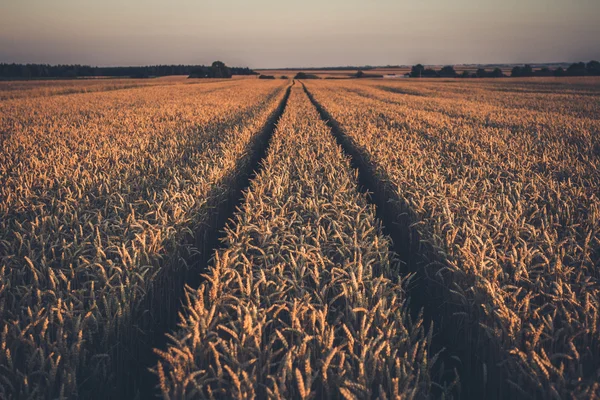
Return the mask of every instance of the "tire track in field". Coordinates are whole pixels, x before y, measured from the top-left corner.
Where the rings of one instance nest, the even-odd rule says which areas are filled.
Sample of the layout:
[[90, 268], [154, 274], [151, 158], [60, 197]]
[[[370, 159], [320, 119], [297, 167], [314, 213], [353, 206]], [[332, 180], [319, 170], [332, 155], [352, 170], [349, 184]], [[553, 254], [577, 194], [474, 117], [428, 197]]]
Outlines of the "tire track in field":
[[399, 279], [396, 260], [391, 251], [389, 238], [383, 234], [373, 206], [359, 189], [355, 170], [302, 88], [294, 88], [289, 103], [274, 135], [262, 170], [245, 194], [245, 201], [228, 228], [227, 246], [218, 251], [205, 280], [199, 288], [191, 288], [185, 314], [181, 315], [179, 329], [173, 336], [167, 352], [163, 352], [156, 370], [164, 398], [347, 398], [428, 398], [431, 389], [430, 366], [437, 364], [429, 346], [431, 332], [421, 318], [411, 319], [404, 288], [408, 279]]
[[[427, 248], [413, 227], [418, 221], [406, 202], [397, 198], [391, 190], [389, 180], [383, 180], [376, 175], [375, 169], [363, 152], [354, 145], [341, 126], [314, 97], [301, 81], [305, 92], [346, 154], [350, 157], [353, 168], [357, 170], [361, 190], [368, 193], [368, 198], [376, 207], [377, 216], [383, 223], [384, 232], [392, 238], [392, 250], [397, 254], [404, 265], [405, 273], [416, 273], [416, 278], [409, 290], [412, 311], [416, 316], [423, 309], [426, 324], [433, 323], [434, 334], [432, 342], [432, 354], [440, 353], [440, 367], [438, 380], [441, 385], [452, 383], [458, 373], [460, 380], [459, 386], [453, 390], [452, 395], [461, 398], [477, 399], [486, 397], [485, 387], [480, 377], [486, 361], [478, 359], [477, 354], [471, 351], [471, 347], [468, 337], [482, 339], [478, 332], [463, 333], [465, 324], [459, 323], [452, 313], [462, 311], [453, 305], [443, 304], [443, 299], [431, 295], [449, 289], [444, 288], [432, 279], [426, 276], [425, 266], [435, 264], [443, 265], [444, 261], [431, 249]], [[497, 372], [487, 365], [487, 374], [493, 376]], [[438, 397], [444, 393], [442, 389], [439, 393], [433, 393]]]
[[[148, 369], [156, 365], [158, 358], [150, 349], [154, 348], [164, 350], [167, 346], [168, 339], [166, 334], [176, 330], [178, 312], [184, 302], [185, 286], [198, 287], [202, 279], [200, 275], [206, 269], [215, 253], [222, 245], [222, 240], [225, 236], [224, 228], [244, 199], [243, 194], [252, 180], [262, 170], [262, 161], [265, 157], [278, 122], [286, 109], [292, 86], [296, 83], [292, 80], [292, 84], [287, 87], [279, 105], [253, 140], [250, 151], [235, 164], [239, 166], [233, 169], [238, 172], [234, 176], [226, 177], [230, 188], [226, 201], [210, 205], [214, 210], [214, 217], [209, 226], [196, 240], [200, 252], [189, 257], [185, 262], [197, 267], [187, 269], [187, 275], [181, 277], [171, 289], [176, 292], [172, 295], [180, 300], [178, 309], [171, 310], [171, 315], [165, 323], [159, 324], [151, 336], [149, 343], [151, 347], [145, 346], [145, 358], [132, 365], [138, 370], [131, 373], [131, 378], [122, 380], [118, 391], [121, 399], [148, 399], [155, 398], [160, 394], [157, 390], [158, 380], [156, 375]], [[152, 310], [161, 305], [149, 304], [147, 310]], [[250, 165], [251, 168], [242, 169], [243, 165]]]

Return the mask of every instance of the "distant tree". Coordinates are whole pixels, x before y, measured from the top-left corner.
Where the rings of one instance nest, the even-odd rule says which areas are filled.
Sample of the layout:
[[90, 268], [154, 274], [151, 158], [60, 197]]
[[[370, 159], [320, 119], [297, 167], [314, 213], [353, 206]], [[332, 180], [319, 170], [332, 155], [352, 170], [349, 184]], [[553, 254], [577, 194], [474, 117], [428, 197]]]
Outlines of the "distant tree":
[[424, 66], [421, 64], [417, 64], [411, 68], [411, 72], [409, 76], [419, 78], [417, 77], [422, 77], [425, 70]]
[[574, 63], [567, 68], [566, 73], [567, 75], [572, 76], [582, 76], [587, 75], [587, 71], [585, 63], [581, 62], [577, 62], [579, 63]]
[[513, 68], [511, 75], [513, 77], [529, 77], [534, 76], [533, 70], [531, 66], [532, 65], [526, 65], [522, 67], [517, 66]]
[[442, 67], [439, 73], [440, 76], [443, 77], [455, 77], [458, 75], [457, 74], [453, 66], [445, 66], [443, 67]]
[[285, 80], [289, 79], [288, 76], [283, 75], [279, 78], [282, 79], [287, 79]]
[[522, 75], [522, 67], [518, 66], [514, 66], [511, 72], [511, 77], [521, 77]]
[[425, 77], [436, 77], [440, 76], [438, 74], [434, 69], [430, 68], [427, 68], [423, 71], [422, 76]]
[[272, 75], [262, 75], [262, 74], [257, 78], [262, 79], [274, 79], [276, 78]]
[[216, 62], [213, 62], [210, 68], [210, 77], [213, 78], [231, 78], [232, 74], [230, 70], [223, 62], [219, 61], [214, 61]]
[[460, 77], [465, 78], [469, 78], [470, 76], [470, 75], [469, 71], [465, 70], [463, 70], [463, 71], [460, 76]]
[[490, 76], [493, 77], [497, 78], [504, 77], [504, 73], [503, 72], [500, 68], [496, 68], [491, 72]]
[[600, 62], [593, 60], [589, 62], [588, 62], [586, 66], [587, 71], [589, 75], [593, 75], [597, 76], [600, 75]]
[[[171, 75], [192, 75], [198, 77], [208, 77], [210, 74], [210, 67], [195, 65], [164, 65], [133, 67], [94, 67], [82, 65], [58, 65], [36, 64], [10, 64], [0, 63], [0, 78], [11, 79], [48, 78], [68, 78], [102, 76], [123, 77], [151, 77]], [[231, 74], [236, 75], [250, 75], [256, 73], [245, 66], [244, 68], [229, 68]]]
[[359, 69], [356, 74], [355, 77], [357, 78], [361, 78], [365, 77], [365, 73], [363, 71]]
[[476, 72], [476, 76], [479, 78], [483, 78], [488, 76], [488, 75], [487, 71], [483, 68], [478, 68]]
[[[191, 78], [232, 78], [232, 69], [228, 68], [222, 61], [214, 61], [210, 67], [206, 67], [202, 66], [196, 67], [192, 70], [189, 76]], [[253, 74], [253, 71], [246, 69], [237, 69], [233, 69], [236, 72], [240, 72], [243, 74]]]
[[304, 72], [298, 72], [295, 77], [295, 79], [318, 79], [320, 78], [316, 75], [312, 74], [308, 74]]

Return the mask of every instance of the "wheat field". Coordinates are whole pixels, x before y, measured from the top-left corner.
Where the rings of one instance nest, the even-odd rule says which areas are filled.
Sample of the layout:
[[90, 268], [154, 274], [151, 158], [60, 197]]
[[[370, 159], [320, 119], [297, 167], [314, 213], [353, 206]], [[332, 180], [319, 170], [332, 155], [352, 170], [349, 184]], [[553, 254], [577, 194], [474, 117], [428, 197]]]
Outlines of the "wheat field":
[[112, 80], [0, 83], [0, 399], [152, 398], [403, 399], [448, 398], [600, 399], [600, 80], [596, 78], [465, 80], [206, 80], [199, 83], [172, 78], [151, 80]]

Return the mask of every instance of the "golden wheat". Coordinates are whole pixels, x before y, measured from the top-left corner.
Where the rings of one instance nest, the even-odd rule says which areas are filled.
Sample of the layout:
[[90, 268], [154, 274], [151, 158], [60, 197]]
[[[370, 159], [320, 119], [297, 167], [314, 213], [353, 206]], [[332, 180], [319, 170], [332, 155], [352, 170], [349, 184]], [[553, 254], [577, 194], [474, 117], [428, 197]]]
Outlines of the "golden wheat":
[[164, 302], [179, 302], [170, 298], [170, 288], [179, 281], [173, 279], [184, 266], [180, 260], [202, 247], [189, 239], [213, 221], [215, 207], [230, 196], [230, 182], [237, 169], [248, 169], [247, 154], [252, 141], [279, 103], [285, 82], [257, 83], [239, 81], [206, 85], [181, 85], [64, 96], [10, 100], [0, 103], [0, 130], [3, 134], [0, 156], [0, 311], [2, 336], [0, 398], [46, 398], [82, 396], [86, 393], [110, 393], [110, 381], [123, 372], [120, 360], [132, 356], [125, 354], [128, 344], [140, 341], [137, 329], [152, 329], [152, 321], [162, 318], [155, 309], [144, 312], [152, 297]]
[[[235, 80], [194, 82], [177, 79], [0, 83], [0, 398], [104, 398], [129, 395], [115, 391], [133, 383], [133, 375], [153, 365], [157, 388], [165, 398], [417, 398], [460, 395], [493, 398], [600, 398], [600, 194], [600, 86], [595, 78], [488, 80], [347, 80], [306, 82], [310, 98], [295, 84], [261, 167], [225, 232], [226, 237], [196, 288], [184, 287], [186, 277], [199, 275], [198, 256], [211, 253], [216, 230], [233, 211], [228, 210], [256, 161], [271, 122], [286, 102], [286, 81]], [[383, 221], [378, 219], [368, 197], [358, 190], [358, 175], [334, 138], [340, 141], [374, 191]], [[151, 352], [153, 337], [168, 329], [168, 346]], [[449, 370], [436, 374], [448, 360], [464, 374], [459, 381]], [[426, 313], [409, 312], [409, 302], [426, 306]], [[447, 346], [442, 363], [432, 350]], [[401, 269], [392, 245], [408, 265]], [[184, 297], [177, 329], [173, 320]], [[332, 118], [330, 131], [320, 115]], [[395, 241], [383, 234], [382, 221]]]
[[[496, 382], [496, 396], [514, 389], [518, 395], [535, 394], [542, 398], [592, 397], [600, 395], [600, 341], [598, 336], [600, 229], [600, 141], [599, 102], [585, 100], [599, 94], [597, 86], [570, 86], [564, 93], [545, 81], [516, 84], [483, 83], [479, 84], [394, 82], [369, 81], [337, 83], [311, 82], [307, 88], [340, 125], [344, 132], [376, 174], [379, 185], [383, 186], [398, 210], [412, 213], [420, 248], [431, 246], [432, 263], [425, 267], [427, 276], [445, 286], [446, 297], [437, 301], [460, 305], [455, 311], [464, 316], [462, 332], [480, 329], [487, 342], [472, 340], [472, 349], [483, 361], [483, 368], [499, 366], [503, 375], [476, 378]], [[508, 97], [504, 93], [511, 90], [519, 95]]]

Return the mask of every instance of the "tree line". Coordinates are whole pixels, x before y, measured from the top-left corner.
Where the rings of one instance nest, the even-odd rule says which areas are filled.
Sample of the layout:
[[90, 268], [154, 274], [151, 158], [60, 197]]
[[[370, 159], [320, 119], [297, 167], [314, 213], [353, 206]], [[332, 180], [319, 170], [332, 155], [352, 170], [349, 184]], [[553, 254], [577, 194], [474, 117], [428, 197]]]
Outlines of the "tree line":
[[[591, 61], [587, 63], [582, 62], [574, 63], [566, 69], [559, 67], [555, 69], [551, 69], [547, 67], [543, 67], [540, 69], [534, 69], [531, 65], [517, 66], [513, 67], [511, 72], [510, 77], [531, 77], [538, 76], [542, 77], [559, 76], [600, 76], [600, 62], [596, 61]], [[411, 67], [410, 77], [451, 77], [474, 78], [484, 78], [507, 77], [500, 68], [496, 68], [490, 71], [480, 67], [476, 72], [463, 71], [462, 73], [458, 73], [453, 66], [445, 66], [438, 70], [424, 67], [421, 63]]]
[[[213, 77], [209, 75], [216, 73], [221, 74], [226, 70], [220, 67], [215, 68], [215, 62], [212, 66], [196, 65], [165, 65], [130, 67], [96, 67], [75, 64], [69, 65], [32, 64], [0, 63], [0, 79], [32, 79], [55, 78], [78, 78], [107, 76], [116, 77], [146, 78], [173, 75], [197, 75], [197, 77]], [[246, 67], [225, 67], [229, 76], [234, 75], [252, 75], [257, 73]]]

